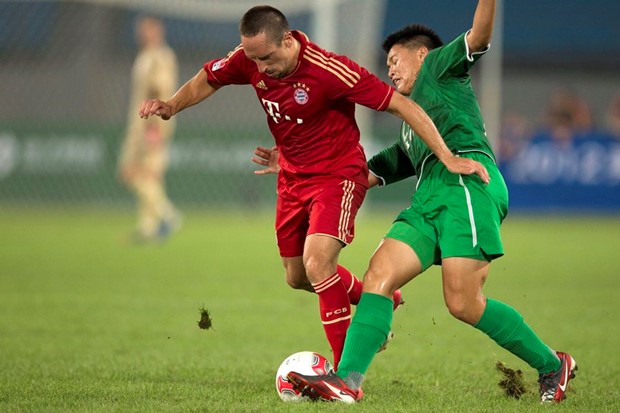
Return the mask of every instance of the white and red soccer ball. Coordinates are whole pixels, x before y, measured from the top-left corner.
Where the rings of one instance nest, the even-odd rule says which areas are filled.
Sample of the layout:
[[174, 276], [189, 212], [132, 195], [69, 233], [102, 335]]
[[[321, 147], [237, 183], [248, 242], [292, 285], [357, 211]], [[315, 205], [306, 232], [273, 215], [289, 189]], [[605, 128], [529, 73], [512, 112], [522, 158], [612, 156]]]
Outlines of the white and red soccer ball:
[[282, 362], [277, 371], [275, 381], [276, 389], [280, 398], [286, 402], [298, 402], [308, 399], [293, 388], [286, 375], [291, 371], [306, 375], [322, 375], [327, 374], [334, 369], [330, 362], [325, 357], [315, 352], [307, 351], [303, 351], [292, 354]]

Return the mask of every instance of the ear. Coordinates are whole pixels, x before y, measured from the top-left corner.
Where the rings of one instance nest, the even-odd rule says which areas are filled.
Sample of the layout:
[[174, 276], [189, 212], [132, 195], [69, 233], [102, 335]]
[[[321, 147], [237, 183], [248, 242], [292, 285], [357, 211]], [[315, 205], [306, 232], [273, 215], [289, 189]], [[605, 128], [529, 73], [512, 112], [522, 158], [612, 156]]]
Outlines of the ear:
[[293, 45], [294, 41], [293, 35], [292, 35], [291, 31], [289, 31], [285, 33], [282, 41], [282, 45], [287, 48], [289, 48]]
[[417, 51], [417, 58], [421, 61], [423, 61], [429, 51], [427, 47], [423, 46], [420, 46]]

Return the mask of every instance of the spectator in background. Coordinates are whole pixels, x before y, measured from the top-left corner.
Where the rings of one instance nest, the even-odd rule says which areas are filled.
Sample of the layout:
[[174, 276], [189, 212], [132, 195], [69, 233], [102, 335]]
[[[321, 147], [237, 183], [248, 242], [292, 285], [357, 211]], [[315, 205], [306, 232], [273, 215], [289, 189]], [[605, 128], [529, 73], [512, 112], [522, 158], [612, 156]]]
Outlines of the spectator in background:
[[613, 137], [620, 140], [620, 91], [617, 91], [611, 99], [607, 110], [606, 117], [607, 128]]
[[153, 117], [144, 122], [134, 109], [144, 100], [168, 97], [176, 90], [178, 77], [178, 65], [176, 55], [165, 41], [165, 27], [160, 19], [153, 17], [140, 17], [136, 23], [136, 38], [140, 48], [132, 69], [132, 81], [130, 102], [128, 116], [128, 125], [119, 160], [119, 170], [120, 178], [135, 196], [138, 206], [137, 227], [133, 236], [133, 241], [138, 243], [162, 241], [180, 226], [180, 215], [167, 197], [164, 181], [164, 177], [168, 163], [169, 146], [176, 125], [173, 121], [167, 122], [157, 117]]
[[523, 148], [528, 144], [533, 136], [531, 126], [527, 118], [523, 115], [514, 111], [507, 111], [502, 118], [500, 141], [500, 146], [499, 161], [504, 162], [509, 160], [513, 157]]
[[566, 88], [561, 88], [552, 92], [549, 99], [545, 114], [545, 125], [553, 140], [559, 143], [566, 144], [570, 144], [575, 137], [591, 130], [592, 126], [592, 119], [590, 109], [587, 103], [582, 98], [572, 91]]

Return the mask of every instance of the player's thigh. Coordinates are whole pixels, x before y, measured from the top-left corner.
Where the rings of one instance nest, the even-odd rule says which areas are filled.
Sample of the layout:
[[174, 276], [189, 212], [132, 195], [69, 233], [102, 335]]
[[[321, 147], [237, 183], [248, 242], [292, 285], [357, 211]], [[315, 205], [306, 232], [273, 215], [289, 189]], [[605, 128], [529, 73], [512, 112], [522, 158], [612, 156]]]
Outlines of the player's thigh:
[[385, 236], [386, 239], [392, 239], [397, 240], [409, 246], [416, 256], [420, 263], [420, 272], [424, 271], [434, 264], [440, 264], [440, 251], [438, 247], [437, 240], [430, 235], [435, 233], [434, 225], [424, 218], [423, 213], [412, 207], [401, 212], [396, 220], [392, 225]]
[[502, 256], [504, 252], [500, 232], [500, 226], [507, 212], [508, 205], [507, 190], [503, 179], [496, 166], [484, 155], [476, 155], [480, 161], [484, 162], [491, 176], [491, 182], [487, 184], [482, 183], [477, 176], [463, 176], [445, 173], [447, 185], [437, 188], [440, 201], [436, 208], [439, 212], [435, 218], [442, 258], [455, 257], [473, 258], [484, 261], [488, 261]]
[[442, 259], [442, 274], [444, 295], [449, 296], [466, 296], [473, 297], [481, 293], [489, 272], [490, 262], [472, 258], [456, 257]]
[[278, 197], [276, 213], [276, 235], [281, 256], [286, 257], [298, 256], [304, 254], [306, 237], [310, 235], [321, 235], [328, 236], [347, 244], [353, 240], [354, 234], [354, 220], [366, 194], [367, 188], [355, 182], [336, 177], [320, 177], [312, 179], [298, 180], [286, 178], [281, 174], [278, 180]]
[[308, 234], [326, 235], [336, 239], [347, 245], [353, 241], [355, 219], [367, 192], [367, 187], [350, 180], [344, 180], [338, 177], [332, 177], [319, 180], [317, 186], [318, 190], [313, 193], [310, 209], [310, 218]]
[[389, 297], [391, 297], [394, 291], [404, 285], [422, 272], [422, 263], [410, 245], [402, 241], [392, 238], [384, 238], [371, 258], [369, 266], [364, 276], [363, 285], [364, 292], [371, 292]]
[[296, 199], [285, 193], [279, 191], [277, 202], [275, 223], [276, 239], [279, 251], [281, 257], [301, 257], [303, 254], [305, 241], [309, 223], [309, 215], [307, 210], [301, 202], [297, 202]]
[[307, 276], [310, 281], [315, 284], [328, 278], [336, 272], [339, 253], [344, 245], [342, 241], [331, 236], [319, 234], [311, 234], [307, 236], [304, 249], [303, 261]]

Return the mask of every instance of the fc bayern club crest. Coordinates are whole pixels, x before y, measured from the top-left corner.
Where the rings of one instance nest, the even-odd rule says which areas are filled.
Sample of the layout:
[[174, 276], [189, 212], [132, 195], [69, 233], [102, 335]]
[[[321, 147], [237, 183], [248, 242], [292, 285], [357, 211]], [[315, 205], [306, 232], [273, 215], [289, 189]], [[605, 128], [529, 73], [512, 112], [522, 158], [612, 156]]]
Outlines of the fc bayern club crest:
[[294, 86], [294, 98], [297, 103], [301, 105], [303, 105], [307, 103], [309, 99], [309, 94], [308, 96], [309, 89], [305, 84], [301, 83], [296, 83], [292, 86]]

